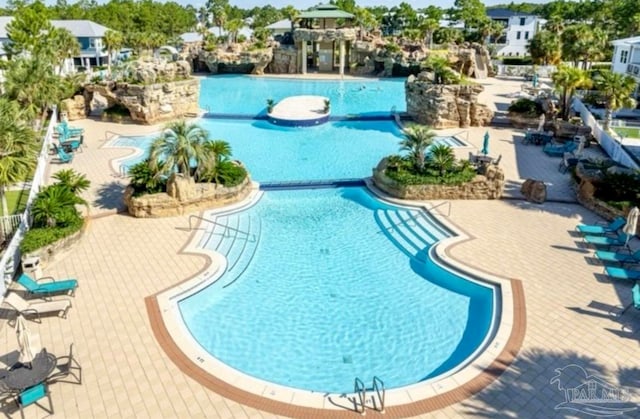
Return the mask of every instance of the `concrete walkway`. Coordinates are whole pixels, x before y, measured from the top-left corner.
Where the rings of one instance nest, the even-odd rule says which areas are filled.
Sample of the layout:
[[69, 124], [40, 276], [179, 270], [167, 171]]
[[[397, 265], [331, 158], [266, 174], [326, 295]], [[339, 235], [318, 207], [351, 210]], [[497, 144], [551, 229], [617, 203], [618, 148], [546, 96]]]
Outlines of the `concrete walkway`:
[[[189, 238], [187, 216], [161, 219], [136, 219], [115, 212], [122, 208], [121, 197], [126, 180], [111, 170], [109, 161], [130, 153], [126, 150], [100, 148], [113, 132], [130, 135], [158, 131], [160, 127], [121, 125], [87, 120], [73, 123], [86, 129], [86, 146], [70, 165], [57, 164], [52, 156], [51, 173], [69, 166], [87, 175], [93, 184], [86, 197], [91, 204], [92, 219], [81, 241], [44, 268], [46, 274], [61, 278], [74, 277], [81, 282], [68, 319], [46, 318], [39, 324], [30, 321], [29, 326], [40, 334], [42, 343], [52, 354], [65, 355], [73, 342], [83, 370], [83, 385], [59, 383], [50, 386], [57, 417], [72, 418], [187, 418], [266, 418], [275, 416], [242, 405], [211, 392], [183, 374], [158, 345], [149, 325], [144, 298], [195, 274], [208, 263], [201, 257], [180, 253]], [[601, 276], [602, 267], [594, 264], [591, 251], [584, 248], [573, 233], [576, 223], [597, 221], [597, 217], [577, 204], [560, 202], [535, 205], [516, 199], [493, 201], [453, 201], [449, 219], [474, 238], [452, 249], [452, 256], [472, 266], [505, 277], [520, 279], [524, 284], [528, 328], [522, 350], [507, 371], [483, 391], [462, 402], [425, 417], [506, 417], [543, 418], [572, 416], [576, 412], [554, 409], [565, 397], [556, 384], [550, 384], [558, 369], [575, 363], [606, 382], [630, 392], [632, 401], [639, 407], [640, 312], [632, 309], [619, 319], [608, 313], [630, 301], [630, 284], [613, 283]], [[547, 157], [538, 146], [520, 144], [520, 133], [507, 129], [490, 128], [490, 155], [501, 155], [508, 182], [508, 196], [519, 197], [519, 186], [528, 176], [544, 180], [549, 186], [549, 196], [560, 201], [573, 201], [569, 175], [557, 172], [558, 160]], [[509, 101], [505, 94], [519, 89], [520, 82], [488, 80], [483, 100], [494, 105]], [[0, 353], [10, 354], [0, 359], [9, 365], [14, 359], [17, 345], [14, 331], [5, 320], [0, 322]], [[486, 127], [467, 130], [469, 142], [480, 148]], [[32, 405], [27, 410], [28, 417], [43, 417], [45, 412]], [[2, 408], [9, 416], [18, 417], [14, 404]], [[639, 409], [629, 414], [638, 418]]]

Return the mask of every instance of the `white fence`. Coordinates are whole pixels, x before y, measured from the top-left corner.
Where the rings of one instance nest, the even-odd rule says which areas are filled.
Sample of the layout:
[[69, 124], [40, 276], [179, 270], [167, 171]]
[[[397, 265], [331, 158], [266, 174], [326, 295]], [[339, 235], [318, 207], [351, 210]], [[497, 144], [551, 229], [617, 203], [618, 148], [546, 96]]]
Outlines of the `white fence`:
[[620, 140], [616, 138], [611, 134], [604, 131], [596, 119], [582, 102], [580, 99], [574, 97], [572, 107], [576, 112], [580, 113], [583, 123], [587, 126], [591, 127], [593, 136], [594, 136], [600, 145], [609, 156], [612, 159], [617, 163], [637, 170], [640, 168], [634, 160], [624, 148]]
[[20, 262], [20, 251], [19, 246], [26, 232], [30, 226], [31, 215], [31, 207], [34, 199], [45, 181], [48, 153], [57, 121], [57, 112], [54, 108], [50, 122], [43, 140], [42, 146], [38, 157], [37, 166], [32, 182], [25, 210], [21, 217], [20, 224], [9, 245], [0, 259], [0, 274], [2, 274], [0, 284], [0, 295], [4, 295], [8, 283], [12, 280], [13, 276], [17, 270]]
[[0, 216], [0, 239], [5, 238], [11, 237], [13, 233], [17, 230], [21, 222], [22, 216], [20, 215], [9, 215], [5, 216]]

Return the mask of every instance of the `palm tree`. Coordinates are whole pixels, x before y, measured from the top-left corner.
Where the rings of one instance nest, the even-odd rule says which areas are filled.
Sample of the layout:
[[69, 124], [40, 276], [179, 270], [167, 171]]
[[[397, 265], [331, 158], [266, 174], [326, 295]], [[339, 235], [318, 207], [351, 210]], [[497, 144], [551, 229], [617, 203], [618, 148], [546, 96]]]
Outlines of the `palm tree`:
[[431, 131], [430, 127], [414, 125], [404, 130], [403, 135], [404, 139], [400, 142], [401, 150], [409, 151], [413, 159], [414, 166], [418, 172], [423, 172], [425, 161], [425, 150], [432, 144], [433, 139], [436, 135], [435, 132]]
[[422, 33], [425, 39], [425, 43], [431, 51], [433, 48], [433, 34], [435, 30], [439, 28], [440, 24], [437, 20], [431, 18], [427, 18], [420, 21], [419, 28]]
[[0, 97], [0, 198], [4, 215], [8, 215], [8, 206], [5, 193], [7, 187], [16, 182], [23, 181], [36, 166], [37, 145], [35, 132], [25, 122], [18, 103]]
[[631, 96], [636, 87], [636, 83], [633, 77], [613, 72], [609, 70], [602, 70], [599, 75], [594, 78], [596, 88], [598, 89], [600, 96], [605, 100], [605, 117], [603, 129], [608, 132], [610, 126], [613, 112], [622, 108], [627, 107], [631, 108], [635, 106], [636, 102]]
[[549, 65], [550, 64], [558, 64], [561, 60], [561, 45], [560, 38], [552, 32], [545, 30], [536, 33], [528, 43], [527, 48], [535, 64]]
[[228, 21], [226, 25], [226, 29], [228, 33], [227, 42], [229, 44], [233, 44], [237, 42], [237, 37], [238, 33], [244, 24], [243, 19], [233, 19]]
[[77, 219], [78, 215], [75, 204], [86, 204], [86, 201], [76, 195], [68, 188], [58, 184], [54, 184], [39, 192], [34, 201], [32, 207], [32, 214], [35, 225], [50, 227], [55, 227], [60, 224], [65, 225]]
[[34, 121], [39, 115], [43, 121], [46, 117], [49, 106], [56, 104], [61, 100], [60, 93], [60, 77], [55, 75], [50, 61], [40, 56], [17, 57], [11, 60], [5, 72], [4, 91], [7, 97], [20, 103], [24, 111], [24, 115]]
[[54, 28], [51, 32], [49, 42], [53, 51], [54, 59], [59, 62], [59, 69], [58, 74], [62, 74], [66, 60], [80, 55], [80, 45], [75, 36], [73, 36], [69, 30], [62, 28]]
[[208, 140], [208, 132], [196, 124], [191, 124], [182, 120], [168, 124], [162, 134], [152, 142], [150, 153], [150, 162], [152, 169], [157, 171], [161, 175], [168, 175], [175, 171], [189, 179], [191, 178], [191, 167], [194, 166], [198, 169], [201, 164], [205, 166], [209, 164], [210, 153], [205, 144]]
[[428, 158], [430, 165], [437, 169], [442, 177], [446, 172], [446, 171], [453, 167], [455, 160], [455, 155], [451, 147], [444, 144], [440, 144], [434, 146], [430, 149], [429, 158]]
[[79, 173], [72, 169], [65, 169], [59, 171], [52, 176], [54, 179], [58, 181], [57, 183], [67, 188], [75, 194], [85, 191], [89, 188], [90, 182], [85, 175]]
[[433, 72], [434, 84], [447, 84], [455, 79], [455, 74], [451, 68], [450, 68], [448, 59], [446, 57], [431, 55], [427, 59], [423, 64], [427, 69]]
[[591, 86], [592, 82], [586, 71], [578, 68], [561, 65], [552, 76], [555, 87], [561, 94], [562, 113], [562, 117], [564, 120], [568, 120], [571, 102], [576, 90], [582, 88], [588, 88]]
[[108, 53], [108, 73], [111, 74], [111, 70], [112, 58], [114, 52], [119, 51], [122, 47], [124, 43], [124, 38], [121, 32], [116, 31], [112, 30], [107, 30], [104, 36], [103, 41]]
[[209, 141], [205, 143], [205, 149], [207, 150], [209, 159], [199, 168], [199, 173], [204, 174], [207, 178], [212, 179], [216, 183], [221, 183], [220, 174], [220, 169], [223, 163], [227, 162], [229, 157], [233, 154], [229, 143], [223, 140], [215, 140], [213, 141]]
[[288, 5], [281, 10], [282, 13], [286, 19], [290, 20], [291, 24], [291, 31], [293, 31], [295, 27], [295, 23], [298, 19], [300, 13], [295, 7], [291, 5]]

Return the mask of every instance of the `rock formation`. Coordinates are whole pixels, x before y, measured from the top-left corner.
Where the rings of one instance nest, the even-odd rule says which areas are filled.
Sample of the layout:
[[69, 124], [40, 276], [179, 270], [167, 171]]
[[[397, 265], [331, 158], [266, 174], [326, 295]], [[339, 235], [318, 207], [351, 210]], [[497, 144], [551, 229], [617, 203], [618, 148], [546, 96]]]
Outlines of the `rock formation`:
[[199, 110], [198, 100], [200, 87], [198, 79], [190, 77], [190, 65], [185, 61], [166, 62], [162, 60], [156, 60], [149, 62], [135, 62], [114, 78], [126, 80], [96, 84], [85, 85], [85, 100], [89, 105], [89, 110], [92, 115], [99, 115], [106, 109], [118, 104], [127, 108], [133, 121], [150, 124], [196, 114]]
[[260, 75], [264, 74], [265, 68], [272, 62], [273, 56], [273, 49], [270, 47], [262, 49], [252, 50], [245, 50], [246, 46], [242, 44], [235, 44], [226, 48], [219, 48], [213, 51], [208, 51], [202, 50], [199, 54], [199, 60], [205, 63], [210, 72], [214, 74], [223, 73], [239, 73]]
[[484, 174], [478, 174], [472, 181], [459, 185], [439, 185], [435, 184], [423, 185], [402, 185], [387, 176], [385, 172], [388, 161], [385, 157], [373, 171], [373, 180], [375, 185], [380, 189], [394, 197], [402, 199], [419, 200], [442, 200], [465, 199], [499, 199], [503, 194], [505, 182], [505, 178], [504, 173], [500, 167], [492, 164], [487, 166]]
[[426, 73], [422, 73], [417, 77], [409, 76], [405, 84], [405, 88], [407, 107], [407, 112], [413, 119], [422, 124], [428, 125], [436, 129], [476, 126], [488, 126], [494, 114], [486, 105], [478, 103], [478, 94], [484, 90], [483, 86], [475, 84], [459, 85], [441, 85], [433, 84]]
[[66, 120], [72, 121], [86, 118], [88, 108], [84, 96], [80, 95], [76, 95], [72, 98], [66, 99], [62, 101], [61, 109], [62, 108], [62, 113], [66, 113]]
[[298, 51], [293, 45], [282, 45], [273, 49], [273, 59], [267, 68], [267, 72], [278, 74], [293, 74], [298, 73]]
[[521, 185], [521, 192], [527, 201], [535, 203], [541, 204], [545, 202], [547, 195], [545, 182], [533, 179], [528, 179]]
[[249, 175], [240, 185], [229, 188], [212, 183], [196, 183], [192, 180], [174, 174], [167, 182], [167, 193], [148, 194], [134, 197], [132, 187], [127, 187], [124, 196], [124, 201], [130, 215], [140, 218], [150, 218], [175, 216], [210, 208], [227, 205], [244, 199], [252, 189], [252, 185]]

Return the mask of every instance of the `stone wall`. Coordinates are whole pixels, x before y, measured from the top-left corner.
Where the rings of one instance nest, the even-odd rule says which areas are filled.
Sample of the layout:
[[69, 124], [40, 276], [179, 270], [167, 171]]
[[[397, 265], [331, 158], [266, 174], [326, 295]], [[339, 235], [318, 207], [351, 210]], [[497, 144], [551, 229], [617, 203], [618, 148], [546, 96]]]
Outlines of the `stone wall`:
[[407, 112], [414, 120], [422, 124], [428, 125], [436, 129], [476, 126], [488, 126], [494, 114], [486, 105], [478, 103], [478, 95], [484, 90], [483, 86], [477, 84], [463, 85], [440, 85], [432, 84], [425, 72], [416, 77], [410, 75], [405, 83]]
[[214, 74], [223, 73], [247, 73], [259, 75], [264, 74], [265, 68], [273, 61], [273, 50], [271, 47], [257, 50], [244, 50], [242, 44], [235, 44], [225, 49], [219, 49], [212, 51], [200, 51], [199, 56], [199, 60], [205, 63], [210, 72]]
[[249, 175], [239, 186], [228, 188], [212, 183], [196, 183], [192, 180], [173, 175], [167, 185], [167, 193], [148, 194], [136, 197], [133, 196], [133, 188], [130, 186], [125, 189], [124, 202], [130, 215], [140, 218], [170, 217], [203, 210], [209, 208], [218, 207], [241, 201], [251, 192], [252, 184]]
[[298, 73], [298, 50], [293, 46], [287, 45], [283, 45], [273, 49], [273, 59], [266, 69], [268, 73], [283, 74], [293, 74]]
[[159, 122], [172, 120], [199, 113], [199, 107], [198, 101], [200, 88], [199, 81], [196, 77], [185, 80], [146, 85], [142, 84], [117, 83], [86, 85], [85, 89], [92, 107], [97, 106], [99, 101], [93, 101], [94, 96], [102, 98], [110, 104], [115, 103], [123, 105], [129, 110], [132, 120], [146, 124], [154, 124]]
[[385, 157], [373, 171], [373, 180], [375, 185], [383, 191], [396, 198], [412, 200], [438, 200], [477, 199], [499, 199], [502, 195], [504, 190], [505, 180], [504, 173], [500, 167], [493, 165], [487, 167], [484, 175], [478, 175], [470, 182], [460, 185], [402, 185], [387, 176], [385, 172], [387, 164], [387, 160]]
[[293, 33], [293, 39], [297, 42], [304, 41], [311, 42], [334, 41], [339, 40], [352, 41], [356, 39], [356, 29], [352, 28], [328, 29], [313, 29], [297, 28]]
[[56, 255], [60, 254], [71, 247], [81, 239], [89, 222], [85, 218], [84, 224], [79, 231], [76, 232], [53, 243], [21, 256], [23, 260], [30, 257], [40, 257], [41, 267], [47, 263], [55, 260]]

